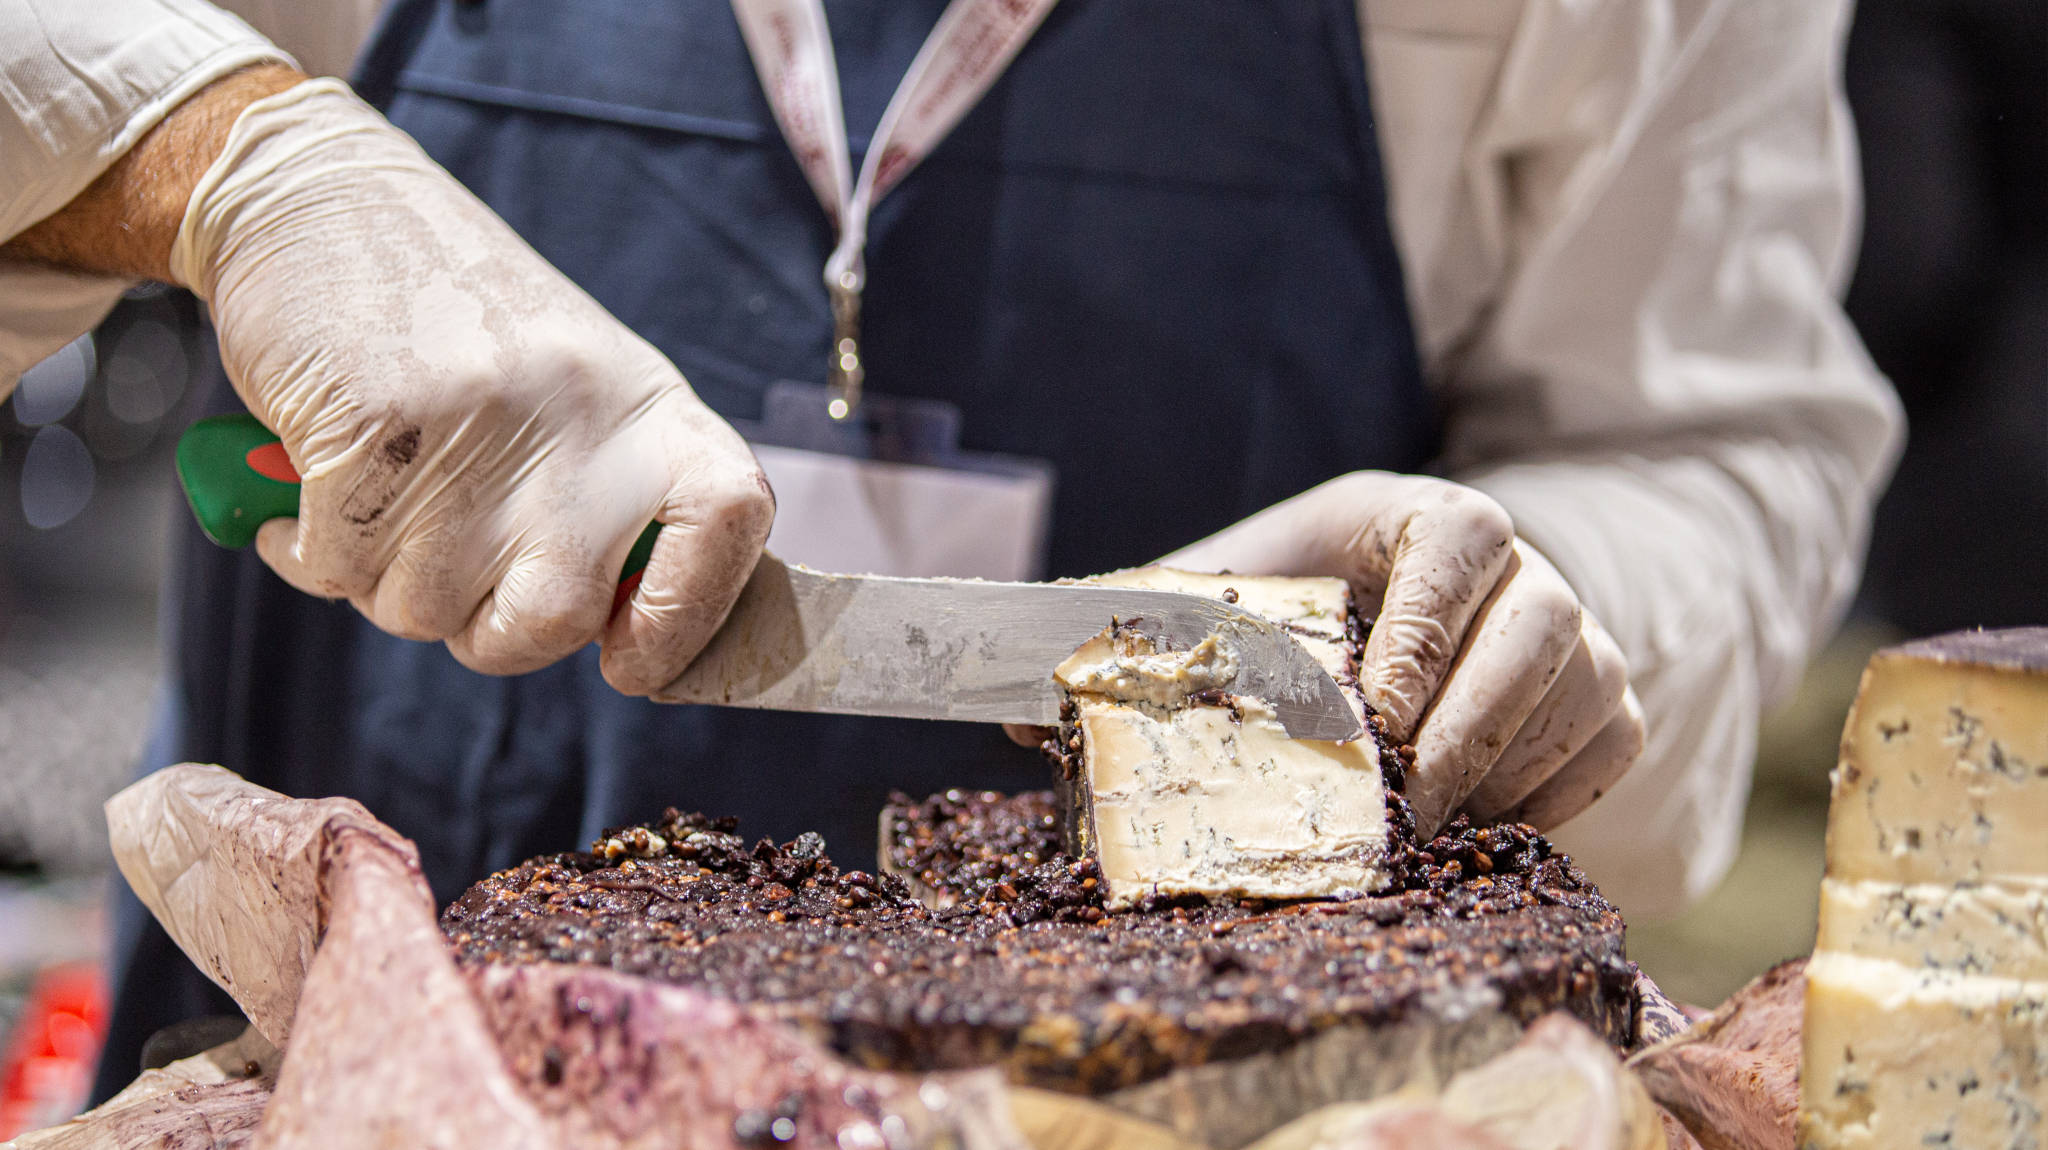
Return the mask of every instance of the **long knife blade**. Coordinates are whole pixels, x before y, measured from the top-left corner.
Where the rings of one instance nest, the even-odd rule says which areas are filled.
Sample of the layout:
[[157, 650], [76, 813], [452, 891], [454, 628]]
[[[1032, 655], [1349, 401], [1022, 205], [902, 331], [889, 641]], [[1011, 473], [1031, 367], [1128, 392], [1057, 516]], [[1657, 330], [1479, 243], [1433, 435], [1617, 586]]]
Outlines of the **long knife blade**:
[[1115, 622], [1133, 628], [1167, 650], [1188, 650], [1212, 634], [1233, 648], [1238, 672], [1223, 690], [1268, 702], [1291, 737], [1340, 742], [1361, 735], [1359, 719], [1329, 673], [1284, 628], [1213, 598], [1170, 591], [1099, 586], [838, 575], [816, 572], [764, 555], [723, 627], [680, 679], [660, 693], [661, 700], [769, 709], [1046, 725], [1057, 722], [1061, 699], [1052, 671], [1080, 646]]
[[[1152, 589], [834, 575], [793, 568], [764, 555], [728, 621], [683, 677], [664, 692], [665, 700], [760, 708], [1044, 725], [1057, 721], [1060, 699], [1052, 671], [1084, 642], [1119, 621], [1168, 650], [1189, 650], [1213, 633], [1232, 647], [1238, 672], [1228, 691], [1268, 702], [1291, 737], [1340, 742], [1362, 734], [1358, 720], [1333, 679], [1283, 628], [1212, 598]], [[227, 547], [248, 546], [263, 521], [297, 514], [300, 480], [276, 437], [248, 414], [201, 419], [186, 431], [177, 445], [177, 469], [193, 512], [211, 539]], [[629, 593], [648, 557], [660, 524], [649, 524], [625, 562], [620, 594]]]

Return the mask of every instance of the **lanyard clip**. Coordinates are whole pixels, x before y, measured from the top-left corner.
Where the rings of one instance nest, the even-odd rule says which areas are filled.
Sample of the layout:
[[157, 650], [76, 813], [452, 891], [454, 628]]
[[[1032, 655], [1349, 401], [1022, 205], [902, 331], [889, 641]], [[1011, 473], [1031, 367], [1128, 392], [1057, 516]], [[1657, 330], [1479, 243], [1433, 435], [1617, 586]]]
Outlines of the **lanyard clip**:
[[831, 396], [826, 409], [833, 421], [845, 421], [858, 409], [865, 374], [859, 347], [861, 277], [858, 269], [846, 268], [827, 283], [834, 327], [828, 378]]

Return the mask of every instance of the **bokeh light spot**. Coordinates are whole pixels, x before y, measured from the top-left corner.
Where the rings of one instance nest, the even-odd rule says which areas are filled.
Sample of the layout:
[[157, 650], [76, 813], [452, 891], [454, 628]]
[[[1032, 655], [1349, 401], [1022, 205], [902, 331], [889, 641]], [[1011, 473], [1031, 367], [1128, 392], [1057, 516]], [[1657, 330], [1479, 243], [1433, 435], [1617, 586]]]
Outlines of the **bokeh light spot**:
[[91, 454], [82, 440], [68, 429], [58, 424], [40, 428], [24, 453], [20, 488], [21, 502], [25, 517], [31, 526], [47, 529], [61, 526], [77, 516], [90, 502], [94, 487], [95, 469]]
[[186, 384], [187, 366], [183, 348], [176, 334], [163, 324], [140, 319], [120, 335], [106, 356], [102, 375], [108, 408], [118, 418], [130, 424], [151, 424], [163, 418], [183, 395]]
[[25, 372], [14, 395], [15, 416], [24, 426], [37, 427], [62, 419], [74, 409], [97, 368], [91, 336], [82, 336]]

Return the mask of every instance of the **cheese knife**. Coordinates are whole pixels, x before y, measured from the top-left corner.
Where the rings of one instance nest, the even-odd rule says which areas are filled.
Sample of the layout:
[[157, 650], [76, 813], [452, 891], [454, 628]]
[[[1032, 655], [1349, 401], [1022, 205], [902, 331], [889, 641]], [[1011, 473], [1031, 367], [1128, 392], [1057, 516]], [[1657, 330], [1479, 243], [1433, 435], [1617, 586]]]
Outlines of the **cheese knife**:
[[[1052, 671], [1087, 641], [1113, 625], [1131, 629], [1165, 650], [1189, 650], [1212, 635], [1232, 650], [1237, 672], [1221, 689], [1267, 702], [1290, 737], [1332, 741], [1359, 737], [1360, 721], [1334, 680], [1283, 627], [1208, 596], [1141, 588], [831, 574], [787, 564], [765, 553], [724, 625], [679, 680], [662, 693], [665, 701], [766, 709], [1044, 725], [1057, 723], [1062, 699]], [[203, 418], [177, 443], [176, 466], [190, 506], [207, 536], [227, 548], [248, 546], [265, 520], [297, 515], [299, 478], [277, 438], [250, 415]], [[661, 525], [651, 523], [635, 543], [621, 576], [621, 599], [637, 584]]]

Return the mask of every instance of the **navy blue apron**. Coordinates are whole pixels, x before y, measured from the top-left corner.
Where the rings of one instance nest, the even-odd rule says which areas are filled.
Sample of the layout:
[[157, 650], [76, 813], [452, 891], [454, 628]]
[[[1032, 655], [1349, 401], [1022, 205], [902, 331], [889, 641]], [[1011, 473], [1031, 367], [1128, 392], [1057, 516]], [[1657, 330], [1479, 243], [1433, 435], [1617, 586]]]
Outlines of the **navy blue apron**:
[[[871, 390], [947, 399], [964, 409], [964, 447], [1050, 458], [1058, 468], [1049, 571], [1074, 576], [1142, 563], [1343, 472], [1361, 468], [1419, 470], [1436, 451], [1389, 225], [1353, 0], [1065, 0], [976, 108], [873, 214], [863, 324]], [[876, 815], [889, 790], [1042, 787], [1045, 768], [990, 727], [656, 706], [614, 694], [599, 677], [595, 649], [531, 676], [489, 679], [464, 670], [439, 646], [388, 638], [343, 606], [296, 594], [247, 553], [226, 553], [183, 531], [169, 588], [169, 699], [143, 766], [210, 760], [290, 795], [351, 795], [417, 843], [438, 899], [519, 858], [583, 845], [602, 829], [675, 806], [741, 815], [743, 833], [784, 838], [815, 828], [848, 866], [873, 858]], [[571, 277], [674, 360], [707, 403], [728, 417], [755, 418], [765, 386], [781, 378], [821, 381], [831, 326], [821, 272], [833, 235], [773, 120], [725, 0], [395, 0], [366, 55], [358, 88]], [[159, 1025], [228, 1006], [130, 900], [118, 948], [116, 1027], [100, 1081], [102, 1096], [133, 1077], [140, 1040]], [[826, 0], [855, 151], [860, 152], [944, 0]], [[215, 379], [214, 406], [236, 406], [224, 379]]]

